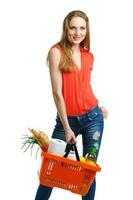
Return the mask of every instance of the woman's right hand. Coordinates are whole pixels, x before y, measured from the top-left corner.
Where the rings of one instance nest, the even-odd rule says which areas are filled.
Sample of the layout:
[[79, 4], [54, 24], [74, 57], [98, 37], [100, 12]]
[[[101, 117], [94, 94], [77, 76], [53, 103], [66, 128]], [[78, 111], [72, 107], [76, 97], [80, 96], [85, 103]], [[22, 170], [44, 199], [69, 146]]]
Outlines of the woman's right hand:
[[67, 129], [65, 130], [66, 138], [66, 142], [69, 144], [76, 144], [76, 138], [74, 133], [71, 129]]

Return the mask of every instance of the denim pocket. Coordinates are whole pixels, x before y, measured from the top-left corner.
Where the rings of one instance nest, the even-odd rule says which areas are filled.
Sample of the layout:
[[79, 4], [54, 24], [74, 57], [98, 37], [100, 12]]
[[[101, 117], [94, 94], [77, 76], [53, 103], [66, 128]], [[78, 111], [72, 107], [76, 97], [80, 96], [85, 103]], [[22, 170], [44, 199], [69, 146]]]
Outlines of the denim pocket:
[[99, 119], [103, 119], [103, 114], [100, 108], [98, 106], [97, 108], [87, 113], [89, 120]]

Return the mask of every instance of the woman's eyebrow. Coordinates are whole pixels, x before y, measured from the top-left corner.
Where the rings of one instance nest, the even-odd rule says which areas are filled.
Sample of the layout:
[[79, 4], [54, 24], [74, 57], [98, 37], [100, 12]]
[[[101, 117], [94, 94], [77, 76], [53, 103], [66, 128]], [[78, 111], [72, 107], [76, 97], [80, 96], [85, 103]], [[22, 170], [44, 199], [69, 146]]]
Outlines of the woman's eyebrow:
[[[71, 26], [68, 27], [71, 28], [79, 28], [77, 27], [79, 26], [75, 26], [71, 25]], [[80, 26], [79, 27], [84, 27], [85, 28], [87, 26], [82, 25]]]

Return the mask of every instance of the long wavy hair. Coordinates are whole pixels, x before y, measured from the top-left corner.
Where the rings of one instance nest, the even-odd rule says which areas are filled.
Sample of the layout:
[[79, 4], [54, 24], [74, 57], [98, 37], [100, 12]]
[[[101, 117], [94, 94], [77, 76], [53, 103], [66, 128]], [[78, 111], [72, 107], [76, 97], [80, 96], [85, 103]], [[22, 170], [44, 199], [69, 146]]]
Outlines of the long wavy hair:
[[71, 11], [65, 18], [63, 22], [63, 27], [61, 39], [58, 44], [61, 48], [62, 50], [62, 54], [61, 59], [59, 65], [59, 69], [62, 71], [67, 72], [71, 72], [74, 68], [75, 63], [73, 62], [72, 57], [72, 45], [69, 40], [68, 37], [68, 32], [69, 24], [72, 18], [75, 17], [80, 17], [84, 19], [86, 23], [86, 35], [84, 39], [80, 44], [81, 47], [89, 51], [90, 51], [90, 37], [89, 24], [89, 20], [86, 14], [83, 12], [79, 10], [74, 10], [76, 11]]

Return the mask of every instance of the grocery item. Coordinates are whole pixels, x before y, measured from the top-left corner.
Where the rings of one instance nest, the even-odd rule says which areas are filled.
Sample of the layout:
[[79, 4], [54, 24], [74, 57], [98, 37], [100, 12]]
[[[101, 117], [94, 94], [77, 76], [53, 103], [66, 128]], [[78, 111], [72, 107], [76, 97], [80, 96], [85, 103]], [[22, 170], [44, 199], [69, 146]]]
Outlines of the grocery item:
[[60, 156], [64, 156], [63, 155], [65, 151], [66, 145], [67, 143], [62, 140], [54, 138], [52, 138], [51, 140], [50, 138], [49, 146], [47, 150], [47, 152], [55, 154]]
[[80, 162], [85, 162], [86, 161], [85, 157], [81, 156], [80, 157]]
[[85, 156], [85, 163], [90, 165], [94, 166], [98, 165], [96, 163], [96, 155], [97, 151], [96, 147], [93, 147]]
[[25, 135], [21, 138], [24, 139], [23, 143], [21, 144], [23, 144], [21, 149], [24, 149], [25, 148], [24, 152], [28, 150], [30, 147], [31, 151], [31, 155], [32, 153], [32, 151], [35, 144], [39, 145], [38, 146], [37, 152], [36, 153], [36, 157], [40, 148], [41, 148], [43, 152], [47, 151], [49, 144], [49, 139], [47, 135], [42, 131], [39, 131], [35, 129], [30, 129], [28, 130], [32, 133], [32, 137], [31, 135]]
[[96, 155], [97, 151], [96, 147], [94, 147], [85, 155], [85, 159], [88, 160], [88, 159], [94, 161], [96, 161]]
[[47, 135], [43, 132], [42, 131], [38, 131], [35, 129], [29, 129], [33, 135], [36, 140], [37, 140], [39, 145], [43, 151], [47, 151], [49, 144], [49, 139]]

